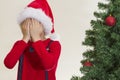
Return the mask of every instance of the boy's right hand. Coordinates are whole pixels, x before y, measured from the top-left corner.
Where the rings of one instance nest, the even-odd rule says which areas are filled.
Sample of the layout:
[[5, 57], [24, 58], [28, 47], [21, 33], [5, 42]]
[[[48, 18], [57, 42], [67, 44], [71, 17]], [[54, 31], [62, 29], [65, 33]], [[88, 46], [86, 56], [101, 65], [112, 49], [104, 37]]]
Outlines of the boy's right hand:
[[27, 43], [30, 39], [29, 26], [30, 25], [29, 22], [31, 21], [28, 20], [24, 21], [21, 25], [21, 29], [23, 36], [22, 40], [26, 42]]

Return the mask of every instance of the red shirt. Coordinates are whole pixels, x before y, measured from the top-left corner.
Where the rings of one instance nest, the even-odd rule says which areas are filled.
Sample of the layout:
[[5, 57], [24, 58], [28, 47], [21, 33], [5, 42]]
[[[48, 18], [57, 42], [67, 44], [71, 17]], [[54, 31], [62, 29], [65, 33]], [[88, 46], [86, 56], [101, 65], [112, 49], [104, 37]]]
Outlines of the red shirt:
[[[18, 75], [17, 80], [56, 80], [55, 74], [57, 65], [61, 50], [61, 46], [59, 42], [57, 41], [52, 41], [50, 45], [48, 44], [50, 43], [50, 41], [52, 40], [48, 39], [44, 41], [42, 41], [40, 40], [36, 42], [32, 42], [26, 43], [22, 40], [16, 42], [11, 50], [6, 57], [4, 61], [5, 66], [10, 69], [12, 69], [15, 65], [17, 62], [18, 60], [19, 62]], [[45, 48], [48, 46], [49, 45], [48, 49]]]

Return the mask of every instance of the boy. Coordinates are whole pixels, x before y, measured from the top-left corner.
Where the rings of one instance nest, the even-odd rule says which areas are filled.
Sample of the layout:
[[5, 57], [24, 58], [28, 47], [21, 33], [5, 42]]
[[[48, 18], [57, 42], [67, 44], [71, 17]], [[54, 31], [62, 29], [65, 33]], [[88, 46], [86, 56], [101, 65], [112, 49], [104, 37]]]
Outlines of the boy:
[[[32, 2], [21, 12], [21, 13], [18, 19], [18, 22], [20, 25], [23, 36], [21, 40], [19, 40], [15, 43], [13, 47], [6, 57], [4, 61], [5, 66], [10, 69], [12, 69], [19, 60], [18, 75], [17, 80], [56, 80], [55, 74], [59, 57], [60, 55], [61, 50], [61, 46], [57, 38], [57, 35], [55, 35], [54, 26], [53, 27], [54, 21], [53, 16], [50, 8], [46, 0], [36, 0]], [[49, 38], [47, 38], [45, 37], [49, 35], [53, 36]]]

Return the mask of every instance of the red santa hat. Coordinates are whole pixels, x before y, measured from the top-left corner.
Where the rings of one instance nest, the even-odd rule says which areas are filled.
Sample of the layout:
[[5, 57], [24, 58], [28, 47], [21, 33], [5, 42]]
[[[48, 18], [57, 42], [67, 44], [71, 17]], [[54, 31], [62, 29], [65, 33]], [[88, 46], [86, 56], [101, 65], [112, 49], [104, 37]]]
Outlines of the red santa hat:
[[45, 0], [34, 0], [34, 1], [27, 5], [27, 7], [25, 7], [23, 11], [19, 14], [18, 21], [19, 25], [20, 24], [27, 18], [33, 18], [37, 20], [43, 24], [45, 30], [45, 34], [48, 35], [49, 35], [52, 40], [59, 40], [58, 36], [55, 34], [54, 25], [54, 20], [52, 12], [50, 7], [47, 1]]

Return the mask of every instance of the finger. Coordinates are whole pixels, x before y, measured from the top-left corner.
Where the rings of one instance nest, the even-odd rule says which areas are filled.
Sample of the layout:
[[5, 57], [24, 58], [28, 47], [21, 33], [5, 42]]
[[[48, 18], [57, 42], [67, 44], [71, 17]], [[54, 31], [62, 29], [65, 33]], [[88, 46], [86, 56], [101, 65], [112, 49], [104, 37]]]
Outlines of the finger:
[[32, 19], [33, 25], [33, 27], [38, 27], [38, 21], [36, 19]]
[[32, 19], [30, 19], [29, 22], [29, 27], [31, 30], [32, 24]]
[[25, 22], [23, 22], [21, 26], [21, 29], [24, 30], [25, 28]]
[[30, 19], [28, 19], [27, 21], [27, 25], [29, 28], [30, 24]]
[[21, 24], [21, 29], [23, 29], [24, 24], [24, 20]]
[[41, 24], [42, 23], [36, 20], [36, 23], [39, 28]]
[[32, 19], [30, 17], [29, 23], [29, 27], [31, 30], [32, 24]]
[[29, 28], [29, 26], [27, 26], [27, 34], [30, 35]]
[[32, 26], [34, 29], [35, 25], [36, 27], [34, 19], [32, 17]]

